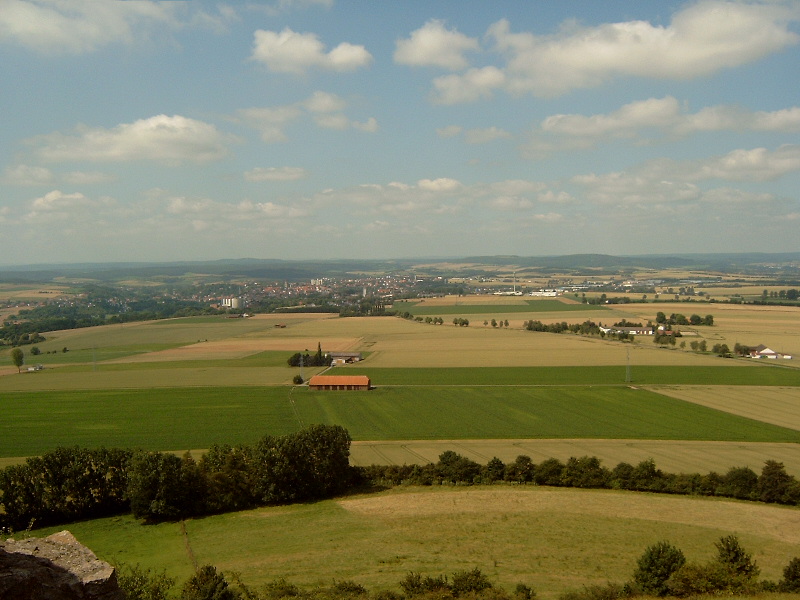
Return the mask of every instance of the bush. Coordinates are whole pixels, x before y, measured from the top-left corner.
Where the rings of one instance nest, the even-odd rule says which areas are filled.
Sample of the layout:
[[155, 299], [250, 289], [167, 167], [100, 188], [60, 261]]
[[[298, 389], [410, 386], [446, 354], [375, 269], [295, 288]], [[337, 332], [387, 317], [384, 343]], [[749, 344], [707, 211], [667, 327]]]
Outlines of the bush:
[[409, 572], [404, 579], [400, 582], [400, 586], [406, 596], [411, 597], [434, 592], [450, 592], [450, 587], [445, 576], [441, 575], [436, 577], [427, 576], [423, 577], [420, 573], [414, 572]]
[[729, 588], [732, 582], [730, 572], [723, 564], [716, 562], [712, 562], [705, 565], [691, 563], [685, 564], [674, 572], [668, 579], [666, 586], [670, 594], [679, 597], [714, 594]]
[[753, 580], [757, 578], [760, 573], [760, 569], [752, 557], [752, 555], [744, 550], [739, 543], [738, 538], [734, 535], [729, 535], [721, 538], [715, 545], [718, 551], [717, 562], [728, 568], [731, 573], [745, 580]]
[[293, 598], [301, 595], [300, 589], [295, 585], [288, 582], [283, 578], [279, 578], [267, 583], [264, 587], [265, 596], [269, 600], [276, 600], [284, 598]]
[[559, 600], [616, 600], [630, 596], [630, 590], [623, 586], [611, 583], [607, 583], [605, 586], [598, 585], [586, 586], [581, 591], [572, 591], [564, 593], [559, 596]]
[[117, 568], [117, 577], [118, 585], [125, 595], [126, 600], [166, 600], [170, 589], [174, 586], [175, 580], [167, 576], [165, 571], [158, 573], [154, 572], [149, 569], [143, 569], [137, 565], [133, 566], [123, 565]]
[[800, 557], [794, 557], [783, 570], [783, 578], [780, 583], [779, 586], [780, 591], [785, 592], [797, 593], [800, 592]]
[[493, 587], [487, 576], [483, 574], [477, 567], [469, 571], [462, 571], [454, 572], [452, 576], [452, 582], [450, 587], [454, 596], [459, 596], [468, 593], [477, 593]]
[[347, 598], [367, 595], [368, 591], [364, 586], [351, 580], [345, 580], [341, 581], [334, 581], [334, 582], [330, 590], [332, 594], [338, 597], [343, 597]]
[[665, 596], [668, 591], [667, 582], [671, 575], [683, 566], [687, 562], [682, 551], [665, 541], [662, 541], [646, 549], [644, 553], [637, 561], [637, 568], [634, 573], [633, 578], [635, 583], [643, 593], [658, 596]]
[[534, 589], [527, 585], [522, 583], [518, 583], [515, 587], [513, 595], [514, 600], [534, 600], [536, 597], [536, 593]]
[[236, 591], [229, 587], [225, 578], [221, 573], [217, 573], [216, 568], [211, 565], [200, 567], [192, 577], [184, 584], [180, 598], [180, 600], [241, 600], [241, 596]]

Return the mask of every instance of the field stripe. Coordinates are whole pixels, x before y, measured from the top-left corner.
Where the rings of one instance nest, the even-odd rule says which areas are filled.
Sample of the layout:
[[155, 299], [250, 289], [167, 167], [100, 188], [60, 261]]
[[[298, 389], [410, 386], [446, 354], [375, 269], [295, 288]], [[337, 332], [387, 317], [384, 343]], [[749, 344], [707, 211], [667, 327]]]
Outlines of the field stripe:
[[800, 387], [718, 386], [690, 386], [654, 387], [648, 388], [664, 395], [744, 417], [800, 431]]
[[612, 468], [621, 462], [636, 463], [653, 458], [657, 467], [667, 472], [680, 473], [707, 473], [713, 471], [725, 474], [729, 468], [747, 466], [759, 474], [765, 460], [776, 460], [783, 463], [789, 473], [800, 477], [800, 448], [797, 444], [787, 443], [716, 442], [696, 441], [524, 439], [506, 440], [427, 440], [405, 441], [354, 441], [351, 448], [351, 463], [357, 466], [373, 464], [424, 464], [437, 461], [443, 451], [452, 450], [484, 465], [489, 458], [496, 456], [505, 462], [510, 462], [520, 455], [530, 456], [535, 464], [554, 457], [565, 462], [569, 457], [594, 456], [600, 458], [606, 467]]

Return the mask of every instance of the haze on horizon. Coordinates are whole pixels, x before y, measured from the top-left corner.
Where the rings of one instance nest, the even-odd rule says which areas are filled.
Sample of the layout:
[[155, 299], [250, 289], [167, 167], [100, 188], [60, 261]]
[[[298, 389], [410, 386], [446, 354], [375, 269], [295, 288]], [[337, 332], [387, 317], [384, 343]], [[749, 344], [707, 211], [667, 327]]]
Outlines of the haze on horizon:
[[4, 242], [0, 264], [205, 260], [245, 257], [291, 259], [602, 253], [618, 255], [800, 250], [800, 97], [800, 0], [722, 0], [553, 3], [545, 0], [462, 3], [357, 3], [340, 0], [278, 0], [271, 2], [61, 0], [0, 0], [0, 76], [5, 83], [0, 99], [0, 234]]

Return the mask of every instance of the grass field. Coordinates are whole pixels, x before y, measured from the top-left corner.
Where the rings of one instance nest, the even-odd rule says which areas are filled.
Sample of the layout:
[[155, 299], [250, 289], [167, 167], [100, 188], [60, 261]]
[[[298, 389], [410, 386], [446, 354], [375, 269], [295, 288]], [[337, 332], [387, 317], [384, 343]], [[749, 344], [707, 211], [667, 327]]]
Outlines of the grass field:
[[800, 442], [800, 431], [738, 416], [640, 389], [610, 386], [536, 387], [457, 386], [435, 387], [386, 387], [367, 392], [318, 392], [281, 386], [244, 388], [205, 387], [201, 388], [167, 388], [158, 390], [68, 391], [35, 394], [4, 393], [4, 419], [0, 427], [0, 457], [32, 456], [62, 445], [137, 447], [158, 450], [204, 449], [215, 443], [251, 443], [265, 434], [278, 435], [295, 431], [303, 425], [317, 423], [342, 425], [355, 440], [394, 440], [562, 438], [688, 440], [759, 442]]
[[[224, 571], [237, 571], [248, 585], [257, 586], [281, 576], [300, 586], [330, 585], [333, 580], [352, 579], [371, 589], [400, 589], [398, 584], [410, 570], [433, 576], [478, 567], [495, 583], [512, 590], [519, 581], [531, 585], [542, 599], [553, 599], [560, 593], [589, 584], [621, 583], [629, 579], [644, 548], [665, 539], [682, 549], [690, 561], [709, 561], [715, 553], [714, 542], [724, 535], [736, 534], [761, 567], [763, 578], [777, 580], [800, 544], [800, 514], [797, 510], [749, 503], [606, 491], [573, 490], [535, 487], [485, 487], [481, 488], [403, 488], [381, 493], [292, 506], [268, 508], [205, 518], [186, 522], [189, 547], [200, 564], [213, 564]], [[183, 582], [193, 569], [179, 523], [142, 527], [127, 516], [73, 524], [69, 529], [103, 559], [164, 569]]]

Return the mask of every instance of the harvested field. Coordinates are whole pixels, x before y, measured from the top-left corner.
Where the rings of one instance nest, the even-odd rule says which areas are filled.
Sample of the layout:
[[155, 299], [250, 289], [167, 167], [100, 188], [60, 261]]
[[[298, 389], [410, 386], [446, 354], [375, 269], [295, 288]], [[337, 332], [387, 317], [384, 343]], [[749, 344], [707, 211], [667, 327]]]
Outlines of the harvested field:
[[[242, 338], [201, 342], [185, 346], [131, 356], [106, 362], [110, 364], [129, 362], [159, 362], [197, 360], [221, 360], [242, 358], [266, 351], [276, 350], [287, 351], [287, 357], [292, 353], [307, 350], [312, 353], [316, 351], [318, 339], [302, 338], [287, 338], [265, 337], [261, 339]], [[325, 338], [325, 351], [342, 351], [349, 350], [357, 345], [359, 339], [353, 338]]]
[[659, 469], [675, 473], [707, 473], [713, 471], [724, 473], [732, 467], [748, 466], [758, 474], [766, 460], [775, 460], [783, 463], [789, 473], [800, 478], [800, 450], [796, 444], [786, 443], [714, 442], [633, 440], [570, 440], [562, 439], [540, 440], [450, 440], [354, 441], [351, 450], [351, 463], [358, 466], [373, 464], [417, 464], [436, 463], [441, 453], [451, 450], [484, 465], [495, 456], [507, 463], [522, 455], [530, 456], [535, 464], [552, 457], [565, 461], [571, 457], [595, 456], [602, 460], [604, 466], [612, 468], [621, 462], [636, 464], [644, 460], [653, 459]]
[[745, 417], [794, 429], [800, 430], [800, 387], [760, 387], [738, 386], [655, 386], [650, 388], [665, 395]]

